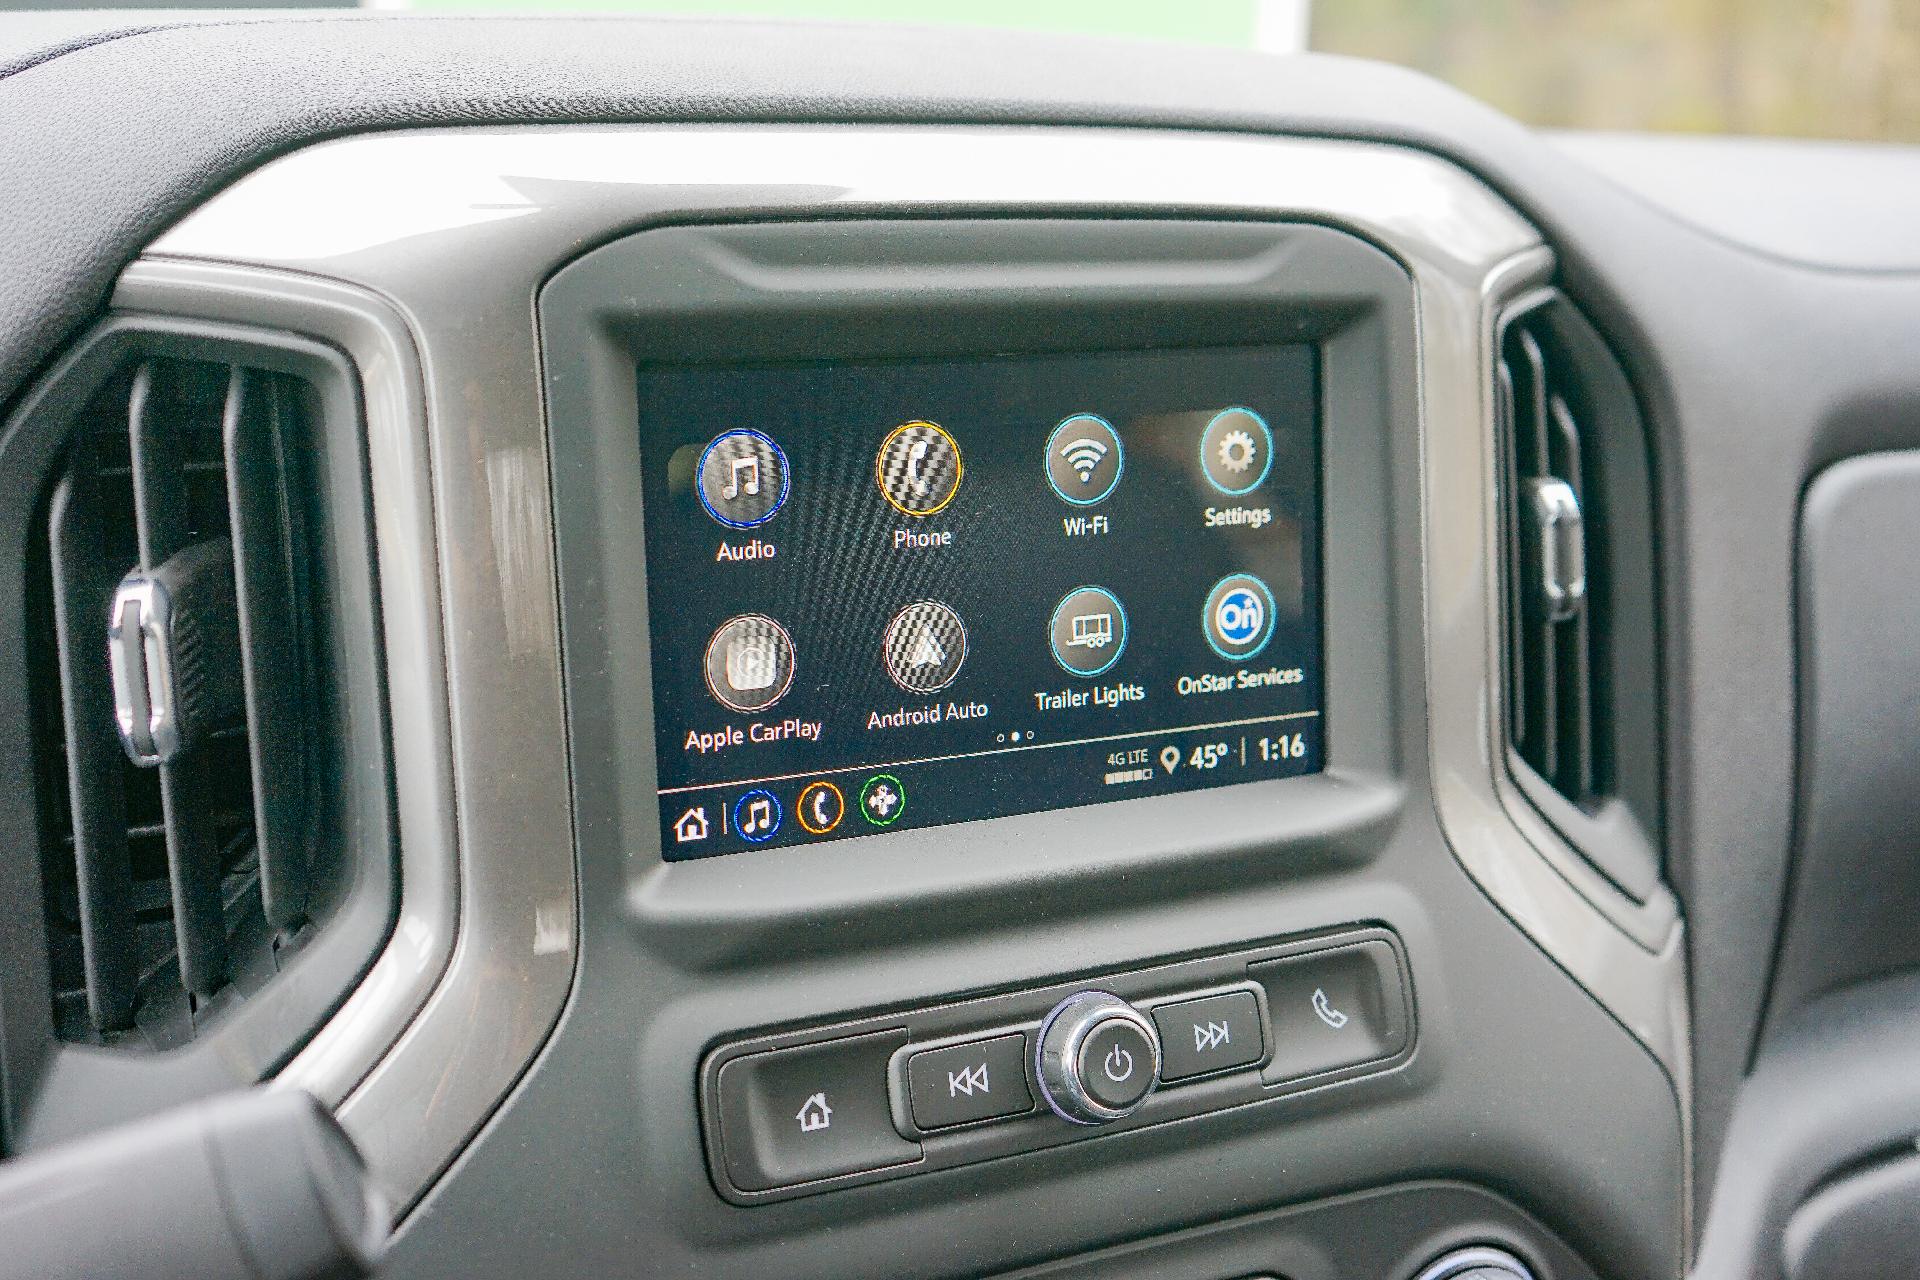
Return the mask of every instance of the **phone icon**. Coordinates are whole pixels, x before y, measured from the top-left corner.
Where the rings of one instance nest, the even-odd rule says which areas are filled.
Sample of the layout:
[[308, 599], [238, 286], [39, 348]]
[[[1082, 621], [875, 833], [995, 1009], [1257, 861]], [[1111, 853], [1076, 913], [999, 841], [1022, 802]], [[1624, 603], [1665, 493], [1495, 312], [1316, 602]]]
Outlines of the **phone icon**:
[[906, 461], [906, 476], [912, 491], [916, 496], [924, 498], [929, 492], [931, 484], [922, 473], [922, 468], [931, 445], [929, 440], [923, 438], [915, 441], [910, 446]]
[[845, 814], [845, 798], [839, 788], [831, 782], [820, 780], [809, 783], [801, 790], [796, 807], [799, 823], [810, 835], [825, 835], [837, 828]]
[[1343, 1028], [1350, 1020], [1349, 1016], [1333, 1006], [1324, 989], [1316, 988], [1311, 997], [1311, 1001], [1315, 1014], [1329, 1027], [1336, 1030]]
[[924, 518], [945, 509], [953, 499], [964, 473], [960, 449], [952, 435], [938, 424], [916, 419], [894, 428], [883, 440], [877, 455], [875, 476], [879, 488], [888, 503], [904, 515]]

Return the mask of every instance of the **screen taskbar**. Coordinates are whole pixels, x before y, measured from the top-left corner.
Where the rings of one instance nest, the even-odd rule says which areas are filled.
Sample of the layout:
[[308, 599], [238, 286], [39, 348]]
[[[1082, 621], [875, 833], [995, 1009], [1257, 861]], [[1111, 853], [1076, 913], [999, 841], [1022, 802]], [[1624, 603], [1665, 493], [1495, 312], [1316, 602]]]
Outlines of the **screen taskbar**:
[[1023, 779], [1040, 773], [1051, 782], [1057, 808], [1314, 772], [1322, 768], [1321, 711], [1304, 711], [1037, 742], [1025, 729], [999, 733], [993, 746], [972, 751], [891, 759], [812, 771], [755, 776], [660, 789], [664, 855], [677, 860], [759, 847], [879, 833], [889, 829], [938, 825], [999, 815], [980, 791], [991, 790], [998, 774], [1017, 770]]

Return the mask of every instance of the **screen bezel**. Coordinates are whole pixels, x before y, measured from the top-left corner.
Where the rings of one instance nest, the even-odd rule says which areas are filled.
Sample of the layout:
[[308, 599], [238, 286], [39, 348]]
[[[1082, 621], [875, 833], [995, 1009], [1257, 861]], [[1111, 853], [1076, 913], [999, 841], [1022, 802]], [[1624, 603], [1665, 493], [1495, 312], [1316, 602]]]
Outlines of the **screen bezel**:
[[[1289, 876], [1365, 862], [1381, 847], [1405, 799], [1403, 764], [1423, 727], [1420, 664], [1394, 660], [1420, 651], [1418, 547], [1395, 542], [1396, 512], [1418, 512], [1419, 451], [1413, 293], [1402, 266], [1352, 234], [1308, 223], [1159, 221], [1155, 219], [927, 219], [723, 223], [650, 229], [585, 255], [550, 281], [540, 300], [551, 430], [577, 821], [616, 824], [627, 853], [627, 892], [645, 926], [713, 947], [767, 940], [826, 916], [863, 919], [886, 934], [928, 935], [964, 924], [968, 913], [923, 911], [933, 898], [984, 908], [1070, 892], [1086, 876], [1125, 871], [1123, 892], [1151, 900], [1169, 874], [1185, 886], [1243, 881], [1250, 870]], [[636, 366], [1270, 345], [1306, 342], [1320, 349], [1325, 770], [1313, 775], [881, 834], [758, 857], [661, 860], [635, 385]]]

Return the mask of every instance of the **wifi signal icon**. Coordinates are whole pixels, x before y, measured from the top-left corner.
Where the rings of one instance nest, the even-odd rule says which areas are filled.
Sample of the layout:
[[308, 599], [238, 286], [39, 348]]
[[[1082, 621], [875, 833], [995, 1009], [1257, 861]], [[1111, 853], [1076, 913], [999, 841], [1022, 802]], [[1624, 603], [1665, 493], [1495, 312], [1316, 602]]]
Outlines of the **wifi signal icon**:
[[1060, 452], [1077, 474], [1082, 484], [1090, 483], [1094, 471], [1107, 456], [1109, 449], [1105, 442], [1089, 437], [1081, 437], [1062, 447]]
[[[1058, 423], [1048, 438], [1045, 452], [1047, 480], [1056, 495], [1073, 506], [1087, 507], [1102, 503], [1118, 485], [1124, 465], [1123, 441], [1110, 423], [1095, 414], [1075, 414]], [[1105, 517], [1093, 517], [1093, 532], [1105, 532]]]

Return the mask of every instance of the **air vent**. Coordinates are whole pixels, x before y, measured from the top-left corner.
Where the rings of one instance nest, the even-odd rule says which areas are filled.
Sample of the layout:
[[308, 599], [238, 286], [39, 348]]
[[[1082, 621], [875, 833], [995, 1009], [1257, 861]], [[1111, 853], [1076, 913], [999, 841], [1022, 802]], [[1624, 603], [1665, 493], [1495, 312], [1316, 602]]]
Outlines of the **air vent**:
[[[46, 872], [57, 1030], [70, 1040], [111, 1037], [139, 1026], [161, 1046], [189, 1037], [195, 1013], [227, 991], [257, 986], [306, 923], [310, 859], [304, 820], [308, 774], [301, 711], [314, 702], [306, 621], [311, 600], [300, 510], [288, 497], [306, 488], [291, 441], [304, 435], [306, 386], [284, 375], [203, 362], [153, 358], [134, 368], [125, 387], [125, 407], [82, 430], [48, 504], [46, 538], [61, 712], [47, 770], [66, 793], [52, 824], [59, 851]], [[120, 737], [149, 734], [155, 722], [185, 721], [191, 732], [135, 764]], [[138, 613], [123, 580], [167, 603], [163, 626]], [[109, 662], [110, 632], [136, 660]]]
[[1497, 379], [1507, 439], [1506, 509], [1510, 663], [1509, 732], [1518, 754], [1567, 798], [1580, 803], [1594, 793], [1593, 689], [1590, 668], [1591, 632], [1588, 607], [1581, 428], [1550, 368], [1538, 333], [1523, 320], [1507, 327]]
[[1644, 430], [1624, 376], [1596, 335], [1564, 298], [1544, 294], [1510, 313], [1501, 327], [1495, 381], [1499, 422], [1506, 634], [1506, 727], [1516, 779], [1563, 834], [1617, 885], [1642, 900], [1657, 881], [1657, 859], [1648, 833], [1657, 830], [1659, 785], [1650, 489]]
[[[0, 483], [36, 466], [24, 491], [0, 490], [0, 529], [27, 567], [19, 598], [0, 607], [24, 619], [22, 687], [0, 688], [0, 702], [25, 701], [31, 733], [0, 727], [0, 751], [30, 760], [34, 824], [11, 847], [39, 849], [38, 905], [31, 917], [0, 900], [11, 921], [38, 921], [41, 955], [2, 974], [6, 1067], [44, 1076], [27, 1089], [9, 1080], [7, 1120], [55, 1135], [263, 1077], [311, 1035], [370, 962], [391, 920], [393, 841], [366, 484], [353, 371], [336, 352], [288, 335], [146, 319], [110, 321], [30, 398], [6, 434]], [[37, 998], [47, 1016], [33, 1023], [14, 1013]], [[151, 1059], [151, 1075], [128, 1075], [125, 1067]], [[15, 877], [0, 895], [33, 891]]]

